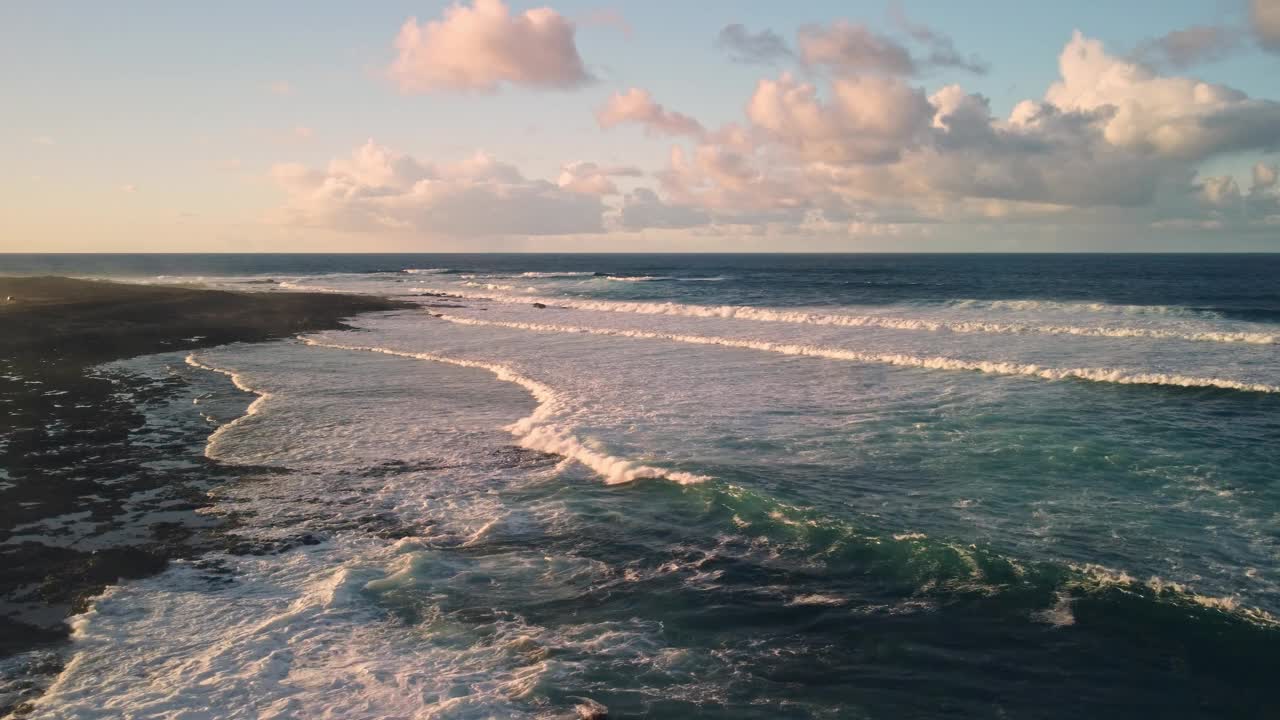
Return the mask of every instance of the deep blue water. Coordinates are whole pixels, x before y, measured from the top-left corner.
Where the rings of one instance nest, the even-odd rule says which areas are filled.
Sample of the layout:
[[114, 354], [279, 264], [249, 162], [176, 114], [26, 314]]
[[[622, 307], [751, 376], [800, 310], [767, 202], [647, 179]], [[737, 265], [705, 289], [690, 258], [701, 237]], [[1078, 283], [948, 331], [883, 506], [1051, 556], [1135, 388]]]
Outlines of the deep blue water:
[[[1215, 310], [1246, 320], [1280, 320], [1280, 254], [936, 254], [780, 255], [461, 254], [0, 254], [0, 274], [77, 274], [110, 276], [307, 275], [398, 271], [409, 268], [448, 268], [455, 273], [492, 273], [536, 271], [574, 271], [699, 278], [725, 277], [724, 284], [681, 288], [690, 298], [712, 302], [785, 305], [932, 302], [959, 298], [1084, 300], [1137, 305], [1174, 305]], [[653, 287], [645, 297], [663, 297], [663, 288]]]
[[[209, 586], [197, 564], [121, 587], [93, 605], [74, 646], [80, 659], [46, 701], [50, 717], [90, 717], [106, 703], [178, 713], [255, 702], [300, 716], [565, 717], [594, 701], [615, 717], [824, 718], [1264, 718], [1280, 716], [1273, 678], [1280, 650], [1280, 255], [124, 255], [118, 256], [0, 256], [0, 272], [94, 275], [258, 291], [345, 291], [405, 297], [422, 308], [356, 319], [356, 328], [293, 340], [139, 359], [130, 371], [155, 374], [234, 373], [238, 385], [191, 404], [262, 398], [248, 415], [214, 433], [205, 452], [215, 463], [276, 468], [275, 474], [220, 490], [217, 507], [240, 518], [241, 532], [268, 537], [307, 531], [325, 542], [268, 558], [218, 558], [233, 581]], [[368, 517], [391, 518], [404, 537], [368, 530]]]

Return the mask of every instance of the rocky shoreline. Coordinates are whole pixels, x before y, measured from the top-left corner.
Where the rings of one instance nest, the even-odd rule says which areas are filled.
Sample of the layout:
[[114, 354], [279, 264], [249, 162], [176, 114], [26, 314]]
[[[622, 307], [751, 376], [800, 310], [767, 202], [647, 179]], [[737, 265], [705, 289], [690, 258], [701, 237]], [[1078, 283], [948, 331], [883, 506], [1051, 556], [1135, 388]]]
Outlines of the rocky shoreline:
[[[375, 297], [332, 294], [235, 293], [183, 287], [147, 286], [55, 278], [0, 278], [0, 369], [0, 659], [15, 660], [0, 676], [0, 715], [18, 714], [46, 677], [58, 671], [58, 653], [40, 653], [40, 648], [58, 648], [68, 635], [65, 619], [108, 585], [160, 572], [171, 559], [195, 557], [215, 547], [237, 552], [277, 552], [280, 548], [239, 547], [221, 531], [226, 522], [201, 513], [210, 487], [271, 469], [223, 468], [200, 452], [210, 427], [188, 412], [191, 421], [158, 431], [143, 432], [144, 409], [167, 403], [190, 404], [196, 390], [181, 372], [156, 379], [103, 363], [135, 356], [289, 337], [298, 332], [345, 327], [342, 319], [364, 312], [397, 310], [407, 305]], [[223, 407], [223, 422], [235, 416], [251, 398], [245, 396]]]

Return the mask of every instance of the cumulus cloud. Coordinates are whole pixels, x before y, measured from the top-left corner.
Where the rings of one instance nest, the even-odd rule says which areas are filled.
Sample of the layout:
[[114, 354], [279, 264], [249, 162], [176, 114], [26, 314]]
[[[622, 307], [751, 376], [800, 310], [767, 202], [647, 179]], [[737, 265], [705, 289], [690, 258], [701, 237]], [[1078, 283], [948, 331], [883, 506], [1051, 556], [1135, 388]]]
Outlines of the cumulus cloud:
[[276, 219], [284, 223], [354, 232], [394, 231], [440, 237], [465, 238], [514, 235], [550, 235], [601, 232], [604, 208], [598, 197], [566, 189], [546, 181], [525, 178], [515, 167], [481, 153], [457, 163], [435, 165], [395, 152], [370, 140], [347, 157], [335, 159], [323, 170], [296, 164], [276, 165], [270, 174], [287, 196], [286, 205], [276, 213]]
[[717, 39], [717, 45], [728, 53], [730, 58], [736, 62], [751, 64], [770, 64], [793, 57], [793, 53], [783, 38], [771, 30], [766, 29], [752, 34], [744, 25], [735, 23], [725, 26], [720, 32]]
[[1280, 142], [1280, 102], [1250, 99], [1239, 90], [1190, 78], [1161, 76], [1140, 65], [1111, 56], [1104, 49], [1100, 41], [1089, 39], [1077, 31], [1058, 59], [1062, 79], [1050, 87], [1045, 100], [1064, 110], [1108, 113], [1104, 131], [1106, 139], [1113, 145], [1176, 157], [1200, 159], [1216, 153], [1273, 146]]
[[748, 104], [747, 117], [759, 128], [808, 159], [829, 161], [886, 162], [898, 158], [902, 152], [918, 143], [921, 133], [928, 127], [933, 111], [924, 93], [895, 78], [874, 75], [842, 77], [832, 81], [833, 101], [823, 103], [814, 84], [799, 82], [787, 73], [776, 80], [761, 80]]
[[1095, 222], [1122, 219], [1153, 223], [1235, 222], [1223, 214], [1227, 208], [1269, 208], [1277, 195], [1272, 166], [1260, 165], [1248, 196], [1235, 178], [1197, 178], [1198, 165], [1211, 158], [1242, 151], [1267, 151], [1280, 143], [1278, 103], [1250, 98], [1238, 90], [1185, 77], [1161, 75], [1140, 63], [1108, 55], [1100, 43], [1076, 33], [1059, 56], [1060, 77], [1041, 98], [1019, 102], [1007, 117], [996, 117], [987, 98], [952, 84], [927, 95], [900, 73], [837, 74], [821, 83], [803, 82], [788, 74], [760, 81], [747, 104], [745, 126], [729, 126], [697, 136], [693, 149], [674, 148], [655, 194], [626, 198], [635, 207], [623, 224], [692, 222], [700, 211], [718, 226], [787, 224], [795, 228], [873, 223], [900, 226], [938, 221], [983, 222], [991, 219], [1056, 222], [1068, 217]]
[[1271, 52], [1280, 53], [1280, 1], [1274, 0], [1251, 0], [1249, 18], [1252, 31], [1256, 39], [1261, 47]]
[[474, 0], [474, 5], [454, 4], [445, 10], [443, 19], [419, 24], [416, 17], [405, 22], [394, 42], [397, 55], [388, 72], [404, 93], [440, 91], [494, 91], [503, 83], [542, 89], [572, 89], [593, 81], [576, 48], [574, 24], [550, 8], [536, 8], [514, 15], [502, 0]]
[[676, 112], [667, 110], [664, 106], [654, 101], [650, 92], [637, 88], [632, 88], [625, 93], [615, 93], [605, 105], [597, 112], [596, 117], [600, 127], [607, 129], [626, 123], [636, 123], [642, 125], [648, 132], [656, 134], [701, 136], [705, 131], [702, 125], [692, 117]]
[[624, 166], [618, 167], [606, 167], [590, 162], [578, 162], [565, 165], [558, 180], [559, 187], [573, 192], [602, 196], [618, 194], [618, 189], [612, 178], [621, 177], [638, 177], [643, 174], [638, 168]]
[[1134, 54], [1137, 59], [1146, 63], [1178, 69], [1184, 69], [1196, 64], [1223, 58], [1240, 46], [1240, 36], [1238, 31], [1227, 27], [1214, 25], [1198, 25], [1168, 33], [1161, 37], [1143, 43]]

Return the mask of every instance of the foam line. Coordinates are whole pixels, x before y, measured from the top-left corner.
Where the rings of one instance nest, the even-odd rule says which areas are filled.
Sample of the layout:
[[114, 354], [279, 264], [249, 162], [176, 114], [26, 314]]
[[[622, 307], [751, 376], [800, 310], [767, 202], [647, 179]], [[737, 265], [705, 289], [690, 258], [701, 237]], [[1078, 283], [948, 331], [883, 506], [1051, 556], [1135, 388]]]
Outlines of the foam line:
[[1023, 311], [1055, 310], [1059, 311], [1135, 315], [1156, 315], [1221, 319], [1223, 315], [1215, 311], [1192, 308], [1183, 306], [1116, 304], [1102, 302], [1039, 300], [1030, 299], [1010, 300], [995, 300], [961, 299], [946, 302], [948, 306], [963, 308], [978, 308]]
[[265, 402], [271, 398], [273, 394], [250, 387], [241, 375], [233, 371], [213, 366], [198, 360], [194, 354], [188, 354], [185, 359], [186, 364], [192, 367], [224, 375], [229, 378], [238, 390], [258, 395], [250, 404], [242, 415], [227, 423], [220, 425], [207, 439], [204, 453], [206, 457], [215, 458], [216, 448], [223, 436], [233, 428], [259, 412]]
[[662, 340], [701, 345], [709, 345], [758, 350], [791, 355], [929, 369], [979, 372], [997, 375], [1034, 377], [1049, 380], [1073, 379], [1116, 384], [1173, 386], [1195, 388], [1215, 388], [1258, 393], [1280, 393], [1280, 386], [1212, 377], [1208, 378], [1162, 373], [1148, 373], [1106, 368], [1048, 368], [1033, 364], [997, 361], [965, 360], [942, 357], [923, 357], [897, 353], [870, 353], [845, 349], [718, 337], [634, 330], [484, 320], [437, 314], [440, 319], [463, 325], [501, 327], [539, 332], [569, 333]]
[[704, 306], [665, 302], [635, 302], [523, 297], [473, 293], [448, 289], [433, 290], [471, 299], [483, 299], [512, 304], [526, 304], [533, 302], [580, 310], [655, 315], [731, 319], [811, 325], [959, 333], [1030, 334], [1123, 338], [1138, 338], [1200, 342], [1270, 344], [1280, 343], [1280, 334], [1261, 332], [1210, 331], [1188, 332], [1147, 328], [1119, 327], [1100, 327], [971, 321], [942, 321], [913, 318], [900, 318], [868, 315], [827, 314], [746, 306]]
[[569, 458], [587, 467], [601, 476], [607, 484], [621, 484], [644, 478], [665, 478], [681, 484], [694, 484], [708, 480], [705, 476], [653, 467], [593, 450], [567, 430], [553, 423], [552, 419], [560, 412], [562, 403], [557, 393], [545, 384], [527, 377], [507, 366], [495, 363], [446, 357], [437, 354], [408, 352], [373, 346], [360, 346], [326, 342], [310, 337], [300, 337], [301, 341], [310, 346], [351, 351], [370, 352], [486, 370], [501, 380], [519, 385], [531, 393], [539, 404], [532, 414], [504, 428], [515, 436], [522, 447]]

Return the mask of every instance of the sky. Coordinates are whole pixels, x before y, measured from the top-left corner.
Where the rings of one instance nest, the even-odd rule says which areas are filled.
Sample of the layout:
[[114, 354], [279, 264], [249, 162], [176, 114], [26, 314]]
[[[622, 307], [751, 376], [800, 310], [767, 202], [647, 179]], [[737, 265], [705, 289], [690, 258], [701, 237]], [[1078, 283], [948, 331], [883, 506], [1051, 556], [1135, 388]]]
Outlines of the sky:
[[0, 190], [0, 252], [255, 252], [1280, 251], [1280, 0], [1142, 0], [954, 3], [940, 0], [619, 2], [499, 0], [344, 2], [103, 3], [11, 0], [0, 8]]

